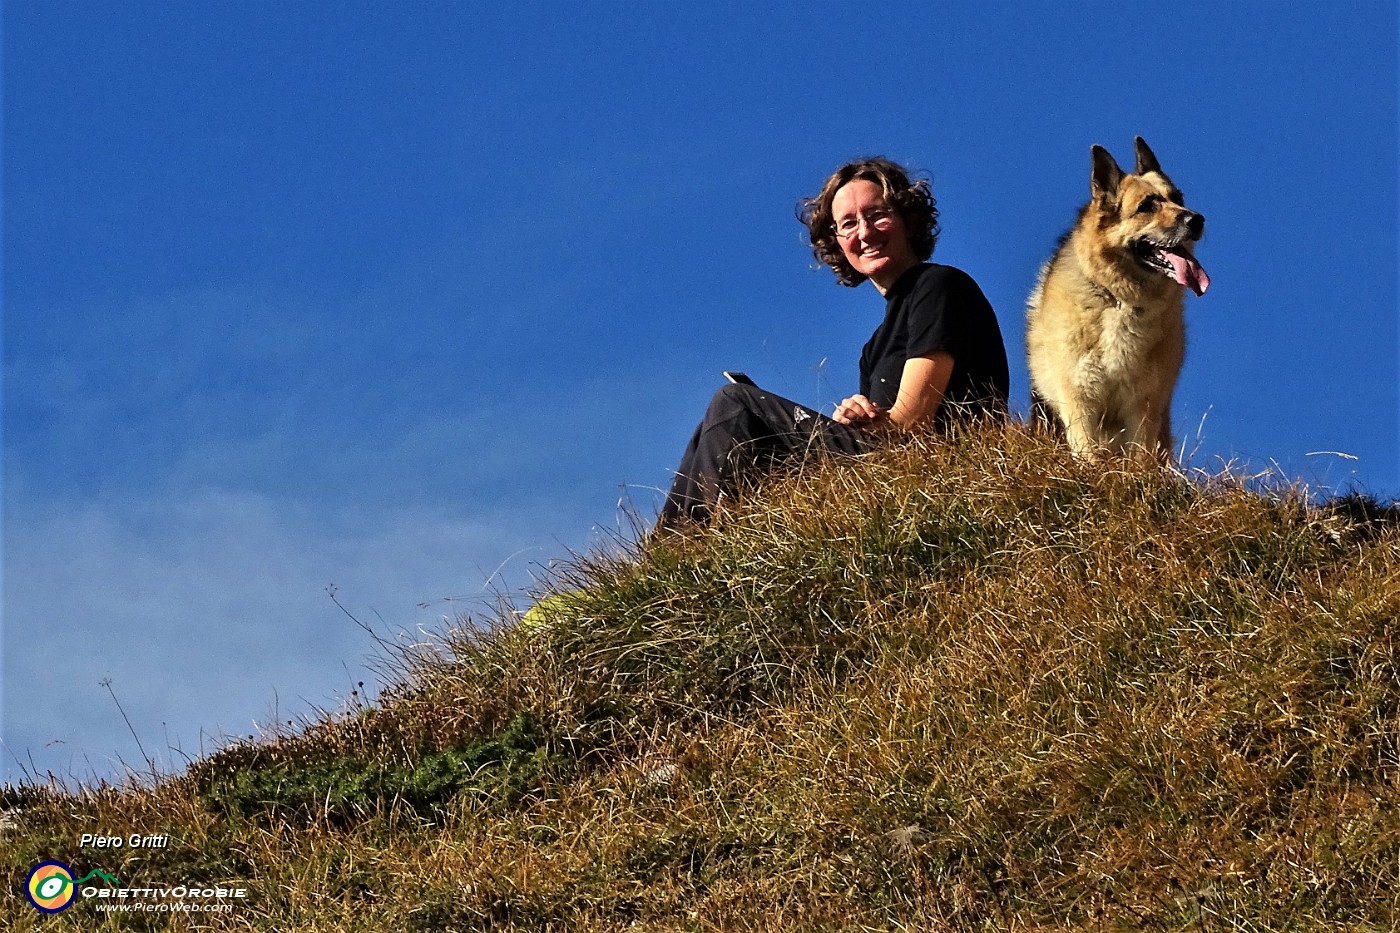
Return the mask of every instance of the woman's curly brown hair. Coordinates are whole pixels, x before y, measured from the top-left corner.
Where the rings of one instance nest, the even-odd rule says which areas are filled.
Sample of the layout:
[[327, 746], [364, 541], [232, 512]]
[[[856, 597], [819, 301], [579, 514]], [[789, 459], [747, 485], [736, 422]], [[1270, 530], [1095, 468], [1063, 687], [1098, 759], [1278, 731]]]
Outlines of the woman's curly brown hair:
[[862, 283], [867, 277], [853, 268], [845, 257], [835, 231], [832, 204], [836, 193], [842, 186], [856, 179], [868, 180], [880, 186], [886, 201], [899, 212], [907, 230], [914, 255], [922, 262], [931, 257], [940, 232], [936, 202], [927, 179], [910, 182], [907, 170], [880, 155], [847, 163], [830, 176], [817, 196], [803, 199], [798, 204], [797, 217], [808, 229], [813, 253], [817, 260], [831, 268], [842, 285], [853, 287]]

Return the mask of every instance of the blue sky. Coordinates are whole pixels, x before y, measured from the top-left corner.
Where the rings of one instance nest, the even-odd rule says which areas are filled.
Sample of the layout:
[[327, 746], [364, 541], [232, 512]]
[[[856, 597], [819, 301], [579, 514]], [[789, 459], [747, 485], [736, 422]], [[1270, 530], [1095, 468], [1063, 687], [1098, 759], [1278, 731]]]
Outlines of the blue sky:
[[849, 157], [880, 152], [931, 175], [945, 229], [934, 259], [968, 270], [994, 303], [1009, 347], [1015, 404], [1026, 407], [1023, 304], [1038, 268], [1087, 195], [1092, 143], [1131, 163], [1133, 135], [1143, 135], [1208, 225], [1198, 251], [1213, 287], [1187, 303], [1188, 355], [1173, 411], [1193, 465], [1270, 468], [1323, 489], [1400, 493], [1397, 306], [1397, 16], [1395, 4], [1186, 3], [1119, 10], [1088, 3], [786, 4], [509, 4], [303, 2], [103, 3], [10, 0], [4, 11], [4, 409], [3, 772], [113, 777], [142, 759], [109, 687], [162, 768], [270, 721], [338, 708], [382, 653], [325, 593], [390, 637], [422, 641], [460, 612], [482, 612], [494, 591], [517, 593], [554, 561], [627, 533], [626, 507], [648, 520], [722, 369], [744, 369], [768, 388], [826, 409], [855, 389], [857, 355], [884, 308], [873, 288], [841, 289], [804, 248], [793, 205]]

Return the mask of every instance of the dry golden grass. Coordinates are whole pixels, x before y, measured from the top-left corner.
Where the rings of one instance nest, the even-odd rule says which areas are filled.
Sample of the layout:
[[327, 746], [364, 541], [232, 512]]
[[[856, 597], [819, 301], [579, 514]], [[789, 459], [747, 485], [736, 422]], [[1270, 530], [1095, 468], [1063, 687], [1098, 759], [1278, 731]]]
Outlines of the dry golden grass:
[[[507, 619], [468, 619], [374, 708], [261, 743], [236, 744], [153, 786], [11, 790], [6, 803], [20, 808], [0, 861], [15, 892], [32, 865], [46, 857], [99, 866], [123, 879], [244, 883], [251, 896], [230, 915], [101, 915], [80, 902], [54, 924], [83, 929], [342, 931], [561, 930], [1391, 930], [1400, 922], [1400, 533], [1395, 512], [1356, 497], [1319, 505], [1233, 477], [1077, 464], [1054, 445], [1015, 426], [911, 443], [860, 460], [815, 462], [736, 501], [708, 530], [629, 554], [583, 556], [558, 579], [547, 625], [526, 630]], [[169, 851], [78, 852], [79, 833], [170, 832]], [[22, 930], [40, 918], [20, 897], [0, 908], [0, 925]]]

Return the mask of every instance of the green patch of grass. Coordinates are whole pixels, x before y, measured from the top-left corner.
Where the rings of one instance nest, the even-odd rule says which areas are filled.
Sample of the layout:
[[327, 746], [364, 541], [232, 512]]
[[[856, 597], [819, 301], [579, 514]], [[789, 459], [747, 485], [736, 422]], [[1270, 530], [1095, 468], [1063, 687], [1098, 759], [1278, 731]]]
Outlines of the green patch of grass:
[[403, 806], [425, 817], [441, 817], [444, 807], [464, 797], [487, 807], [512, 807], [538, 788], [547, 777], [562, 777], [571, 765], [569, 758], [551, 750], [550, 742], [533, 715], [521, 711], [499, 734], [464, 745], [430, 752], [408, 761], [376, 762], [345, 756], [314, 764], [252, 764], [209, 778], [201, 793], [206, 804], [214, 810], [247, 819], [258, 815], [305, 821], [324, 819], [344, 824]]

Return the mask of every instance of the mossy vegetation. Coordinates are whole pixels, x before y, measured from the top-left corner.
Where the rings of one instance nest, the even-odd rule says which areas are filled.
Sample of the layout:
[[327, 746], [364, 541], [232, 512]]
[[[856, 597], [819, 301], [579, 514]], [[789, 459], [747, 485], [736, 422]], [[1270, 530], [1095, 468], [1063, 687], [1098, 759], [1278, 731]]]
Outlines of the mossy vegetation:
[[518, 713], [500, 733], [456, 747], [426, 751], [401, 760], [377, 760], [340, 754], [318, 762], [279, 763], [275, 758], [255, 757], [231, 769], [200, 769], [201, 800], [212, 812], [249, 819], [280, 818], [307, 824], [324, 819], [347, 827], [390, 809], [405, 807], [428, 819], [441, 814], [448, 803], [470, 797], [485, 807], [510, 808], [543, 786], [545, 780], [561, 780], [567, 773], [571, 761], [551, 754], [533, 716], [527, 711]]

